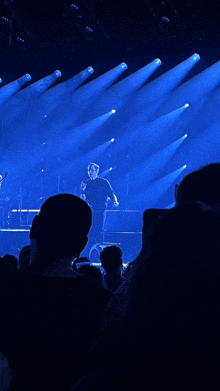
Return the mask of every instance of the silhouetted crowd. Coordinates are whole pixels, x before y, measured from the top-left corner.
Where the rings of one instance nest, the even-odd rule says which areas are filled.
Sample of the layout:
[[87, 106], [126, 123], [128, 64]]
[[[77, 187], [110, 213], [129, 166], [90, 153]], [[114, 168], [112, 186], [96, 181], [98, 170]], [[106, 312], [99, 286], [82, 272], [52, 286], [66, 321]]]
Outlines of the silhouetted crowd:
[[92, 221], [92, 211], [85, 201], [71, 194], [58, 194], [47, 199], [33, 220], [30, 232], [30, 245], [20, 250], [19, 259], [7, 254], [0, 261], [0, 391], [49, 391], [106, 391], [135, 389], [142, 391], [181, 391], [220, 390], [220, 340], [219, 336], [220, 316], [219, 306], [220, 294], [220, 163], [211, 163], [187, 175], [175, 189], [176, 206], [171, 209], [150, 209], [143, 212], [143, 240], [139, 255], [123, 270], [123, 251], [117, 246], [106, 246], [100, 254], [101, 269], [90, 265], [89, 259], [79, 257], [87, 243]]

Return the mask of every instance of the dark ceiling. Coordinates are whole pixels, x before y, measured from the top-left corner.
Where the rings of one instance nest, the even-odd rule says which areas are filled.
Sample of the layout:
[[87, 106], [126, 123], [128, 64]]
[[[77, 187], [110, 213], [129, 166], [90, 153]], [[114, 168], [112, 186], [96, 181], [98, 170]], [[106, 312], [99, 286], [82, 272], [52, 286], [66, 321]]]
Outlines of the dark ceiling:
[[136, 48], [157, 46], [166, 50], [174, 50], [179, 51], [184, 46], [215, 46], [219, 44], [220, 23], [219, 19], [220, 11], [220, 0], [184, 0], [93, 0], [41, 0], [33, 1], [27, 0], [0, 0], [0, 22], [1, 52], [2, 56], [10, 54], [17, 56], [42, 50], [64, 49], [68, 51], [75, 50], [83, 52], [87, 50], [105, 51], [114, 50], [128, 52]]

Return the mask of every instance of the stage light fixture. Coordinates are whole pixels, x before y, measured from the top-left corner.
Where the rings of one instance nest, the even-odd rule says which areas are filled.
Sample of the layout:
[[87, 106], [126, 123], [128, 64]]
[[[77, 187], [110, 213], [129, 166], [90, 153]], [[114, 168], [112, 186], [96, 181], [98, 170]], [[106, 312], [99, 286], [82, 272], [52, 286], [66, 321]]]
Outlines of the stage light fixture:
[[93, 31], [89, 26], [86, 26], [85, 28], [85, 32], [86, 31], [90, 33], [94, 32]]
[[114, 109], [112, 110], [111, 111], [112, 114], [116, 113], [116, 110]]
[[115, 139], [113, 138], [109, 141], [114, 142]]
[[74, 5], [76, 4], [71, 4], [71, 9], [76, 10], [78, 10], [78, 6]]
[[94, 69], [90, 66], [88, 68], [87, 66], [87, 71], [90, 73], [94, 73]]
[[31, 80], [31, 75], [27, 73], [27, 74], [24, 75], [24, 78], [29, 81]]
[[184, 165], [183, 168], [186, 169], [187, 167], [187, 165]]
[[62, 75], [62, 73], [58, 70], [57, 69], [54, 73], [54, 74], [56, 77], [57, 78], [61, 77]]
[[109, 171], [110, 169], [110, 171], [114, 169], [111, 167], [110, 167]]
[[166, 23], [170, 22], [170, 20], [167, 16], [163, 16], [161, 19], [162, 21]]
[[196, 53], [193, 55], [193, 59], [196, 60], [200, 60], [200, 55]]
[[2, 83], [2, 79], [0, 77], [0, 85]]
[[162, 61], [158, 58], [157, 58], [153, 61], [155, 61], [156, 65], [161, 65], [162, 63]]
[[189, 135], [187, 134], [185, 134], [184, 137], [185, 138]]
[[127, 69], [128, 67], [126, 63], [122, 62], [121, 65], [121, 66], [123, 69]]
[[189, 106], [188, 102], [187, 105], [186, 103], [184, 107], [187, 107], [185, 108], [189, 107]]

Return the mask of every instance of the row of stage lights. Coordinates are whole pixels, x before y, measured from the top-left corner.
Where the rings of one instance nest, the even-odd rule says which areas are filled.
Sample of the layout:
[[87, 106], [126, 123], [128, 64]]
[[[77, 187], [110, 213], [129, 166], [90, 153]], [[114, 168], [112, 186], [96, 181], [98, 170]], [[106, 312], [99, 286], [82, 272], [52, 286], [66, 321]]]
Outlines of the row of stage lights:
[[[17, 81], [24, 82], [31, 81], [32, 78], [30, 74], [26, 73], [26, 74], [17, 80]], [[55, 70], [51, 76], [53, 76], [58, 79], [58, 78], [62, 77], [62, 72], [60, 70]], [[86, 68], [86, 71], [91, 74], [95, 73], [94, 72], [94, 69], [90, 66]], [[127, 64], [125, 64], [124, 62], [120, 64], [122, 69], [127, 69]], [[0, 78], [0, 85], [2, 82], [2, 78]]]
[[[29, 81], [32, 79], [31, 75], [27, 73], [19, 79], [18, 80], [25, 82]], [[55, 78], [59, 78], [63, 75], [62, 74], [60, 70], [56, 70], [51, 76], [55, 76]], [[199, 54], [196, 53], [190, 57], [196, 61], [200, 60], [200, 58]], [[123, 70], [127, 70], [128, 68], [127, 64], [124, 62], [123, 62], [118, 66], [121, 67]], [[88, 73], [93, 74], [94, 72], [94, 71], [93, 67], [89, 66], [85, 69]], [[154, 61], [157, 66], [160, 66], [162, 63], [162, 61], [158, 58], [157, 57]], [[2, 83], [2, 79], [0, 77], [0, 84]]]

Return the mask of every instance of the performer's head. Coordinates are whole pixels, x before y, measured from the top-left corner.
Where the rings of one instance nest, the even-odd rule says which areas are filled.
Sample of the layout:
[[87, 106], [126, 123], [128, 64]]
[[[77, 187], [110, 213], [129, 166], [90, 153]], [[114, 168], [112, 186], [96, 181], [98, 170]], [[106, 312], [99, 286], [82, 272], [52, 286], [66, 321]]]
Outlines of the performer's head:
[[90, 162], [88, 166], [88, 174], [90, 178], [91, 179], [93, 180], [97, 178], [99, 172], [100, 166], [95, 163]]

